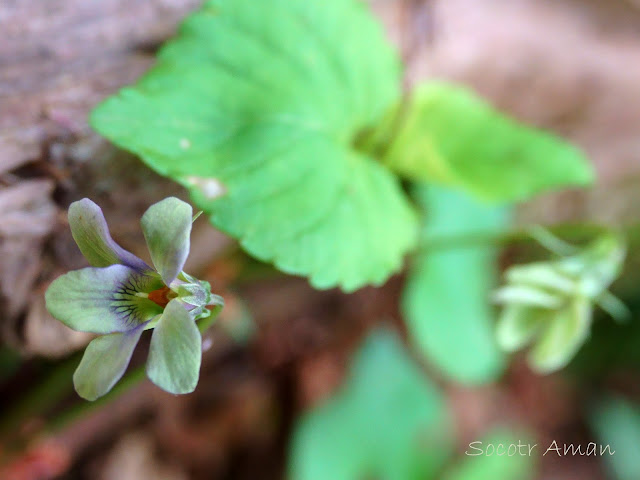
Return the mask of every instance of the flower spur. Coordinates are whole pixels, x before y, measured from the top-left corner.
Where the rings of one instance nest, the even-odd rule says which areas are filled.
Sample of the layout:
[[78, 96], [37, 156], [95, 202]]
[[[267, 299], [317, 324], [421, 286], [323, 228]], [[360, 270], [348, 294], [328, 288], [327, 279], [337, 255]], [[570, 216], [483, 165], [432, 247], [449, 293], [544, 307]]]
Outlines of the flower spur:
[[53, 281], [45, 294], [47, 308], [53, 316], [72, 329], [101, 335], [89, 343], [73, 378], [76, 390], [84, 399], [93, 400], [107, 393], [123, 375], [143, 331], [153, 328], [146, 370], [149, 379], [162, 389], [175, 394], [192, 392], [197, 385], [201, 360], [201, 335], [196, 322], [218, 311], [223, 305], [222, 298], [211, 293], [209, 283], [196, 279], [182, 271], [189, 252], [189, 240], [193, 218], [191, 206], [177, 198], [171, 197], [151, 206], [142, 217], [141, 223], [154, 268], [121, 247], [111, 238], [106, 221], [100, 207], [87, 198], [73, 203], [69, 209], [69, 222], [73, 237], [91, 267], [67, 273]]

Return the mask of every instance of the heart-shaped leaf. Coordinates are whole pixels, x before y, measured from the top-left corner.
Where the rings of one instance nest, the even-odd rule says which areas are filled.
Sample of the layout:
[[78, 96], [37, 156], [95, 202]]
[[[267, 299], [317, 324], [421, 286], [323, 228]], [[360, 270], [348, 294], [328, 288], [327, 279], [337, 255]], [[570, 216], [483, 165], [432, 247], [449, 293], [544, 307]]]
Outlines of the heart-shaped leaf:
[[520, 124], [496, 111], [485, 102], [464, 88], [438, 82], [429, 82], [416, 87], [402, 128], [387, 153], [385, 161], [391, 168], [412, 179], [431, 182], [465, 190], [483, 199], [498, 202], [525, 200], [542, 191], [565, 186], [590, 184], [594, 178], [593, 170], [584, 156], [577, 148], [555, 136]]
[[478, 384], [495, 379], [502, 372], [505, 362], [504, 356], [498, 348], [493, 333], [494, 313], [489, 302], [490, 292], [496, 280], [496, 248], [490, 245], [470, 245], [450, 243], [457, 237], [491, 234], [504, 229], [509, 221], [509, 208], [484, 205], [463, 193], [432, 185], [415, 188], [415, 196], [422, 208], [425, 219], [425, 231], [421, 253], [415, 257], [403, 296], [403, 311], [412, 341], [424, 355], [450, 377], [464, 383]]
[[285, 272], [309, 276], [313, 285], [320, 288], [340, 286], [348, 292], [369, 283], [379, 284], [401, 266], [403, 256], [415, 241], [416, 219], [394, 175], [355, 146], [399, 100], [399, 63], [380, 28], [361, 2], [354, 0], [212, 0], [183, 24], [179, 36], [161, 50], [156, 66], [132, 88], [126, 88], [93, 111], [92, 125], [116, 144], [138, 154], [150, 167], [190, 188], [194, 202], [209, 215], [215, 226], [239, 239], [244, 249], [261, 260], [269, 261]]
[[450, 455], [452, 446], [444, 400], [436, 387], [427, 380], [413, 363], [393, 332], [381, 330], [373, 333], [364, 343], [353, 362], [348, 383], [329, 402], [306, 415], [298, 425], [293, 440], [290, 468], [290, 478], [296, 480], [351, 480], [363, 478], [379, 478], [389, 480], [428, 480], [443, 464]]

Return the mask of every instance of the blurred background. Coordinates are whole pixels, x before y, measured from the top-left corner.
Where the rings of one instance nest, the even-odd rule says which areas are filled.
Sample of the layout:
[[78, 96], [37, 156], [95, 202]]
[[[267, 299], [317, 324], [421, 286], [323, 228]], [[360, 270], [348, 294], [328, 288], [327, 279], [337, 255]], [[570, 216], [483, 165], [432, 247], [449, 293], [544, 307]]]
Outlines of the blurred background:
[[[247, 258], [234, 242], [203, 221], [195, 223], [187, 271], [208, 281], [228, 302], [217, 325], [207, 332], [200, 384], [194, 394], [175, 397], [160, 390], [145, 379], [134, 379], [100, 402], [89, 404], [74, 395], [71, 377], [90, 335], [69, 330], [46, 313], [43, 293], [54, 277], [85, 264], [73, 241], [65, 217], [70, 202], [87, 195], [103, 207], [114, 238], [126, 248], [146, 259], [139, 218], [149, 205], [171, 194], [187, 199], [179, 186], [162, 178], [91, 131], [86, 116], [97, 102], [135, 80], [152, 65], [155, 52], [199, 2], [188, 0], [126, 0], [79, 1], [0, 0], [0, 480], [81, 479], [114, 480], [161, 479], [286, 479], [300, 415], [339, 395], [354, 357], [382, 324], [404, 334], [399, 301], [404, 276], [394, 276], [381, 288], [364, 288], [349, 296], [337, 290], [316, 291], [303, 279], [284, 276]], [[634, 0], [406, 0], [377, 0], [370, 3], [406, 63], [406, 86], [428, 78], [448, 79], [469, 86], [498, 109], [530, 125], [553, 131], [582, 147], [597, 170], [598, 182], [592, 189], [546, 195], [518, 208], [519, 223], [602, 222], [606, 224], [636, 224], [640, 219], [640, 4]], [[460, 386], [420, 359], [412, 358], [438, 387], [451, 420], [441, 431], [442, 438], [455, 437], [448, 479], [635, 480], [640, 478], [640, 235], [635, 228], [624, 273], [613, 289], [633, 311], [633, 321], [623, 325], [597, 317], [592, 337], [569, 367], [550, 376], [535, 375], [517, 354], [499, 382], [479, 387]], [[509, 475], [493, 465], [474, 472], [463, 452], [499, 427], [507, 437], [539, 444], [540, 452]], [[541, 455], [554, 439], [559, 444], [611, 444], [615, 456]], [[501, 254], [502, 267], [536, 256], [530, 245], [507, 246]], [[135, 353], [132, 366], [144, 364], [145, 346]], [[391, 379], [381, 374], [372, 391]]]

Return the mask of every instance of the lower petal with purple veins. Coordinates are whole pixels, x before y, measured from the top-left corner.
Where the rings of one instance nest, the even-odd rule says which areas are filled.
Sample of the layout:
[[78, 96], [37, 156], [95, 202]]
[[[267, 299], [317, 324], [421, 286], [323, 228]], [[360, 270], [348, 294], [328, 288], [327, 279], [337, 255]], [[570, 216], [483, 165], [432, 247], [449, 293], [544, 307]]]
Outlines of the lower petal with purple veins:
[[87, 268], [70, 272], [56, 279], [50, 286], [46, 293], [47, 308], [52, 315], [66, 325], [75, 330], [103, 334], [130, 331], [143, 324], [162, 312], [163, 308], [147, 298], [149, 293], [164, 286], [158, 275], [154, 273], [142, 273], [122, 265], [114, 265], [104, 268]]

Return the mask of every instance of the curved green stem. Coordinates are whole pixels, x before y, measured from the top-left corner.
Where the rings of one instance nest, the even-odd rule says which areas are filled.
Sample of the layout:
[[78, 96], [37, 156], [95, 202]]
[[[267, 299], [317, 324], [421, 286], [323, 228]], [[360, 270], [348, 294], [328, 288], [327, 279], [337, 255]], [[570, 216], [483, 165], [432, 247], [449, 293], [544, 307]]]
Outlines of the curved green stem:
[[60, 430], [73, 421], [110, 402], [136, 385], [146, 378], [146, 374], [144, 365], [136, 368], [126, 374], [113, 388], [109, 393], [92, 402], [83, 401], [74, 405], [52, 419], [43, 427], [46, 432], [53, 433]]
[[66, 397], [73, 389], [72, 376], [78, 362], [79, 357], [75, 355], [54, 367], [52, 371], [43, 378], [13, 405], [3, 411], [2, 419], [0, 419], [0, 437], [5, 438], [10, 436], [12, 441], [16, 439], [16, 433], [26, 421], [47, 411], [52, 405]]
[[[608, 226], [592, 223], [577, 223], [575, 224], [565, 224], [549, 227], [525, 227], [501, 232], [491, 231], [480, 231], [469, 234], [459, 235], [440, 235], [424, 239], [419, 249], [427, 251], [452, 249], [491, 244], [504, 244], [536, 241], [554, 253], [560, 253], [564, 255], [574, 253], [575, 247], [557, 237], [571, 238], [577, 241], [595, 237], [611, 230]], [[627, 237], [640, 239], [640, 224], [633, 224], [622, 227], [618, 230], [623, 231]], [[541, 230], [548, 231], [544, 236], [539, 235]]]

